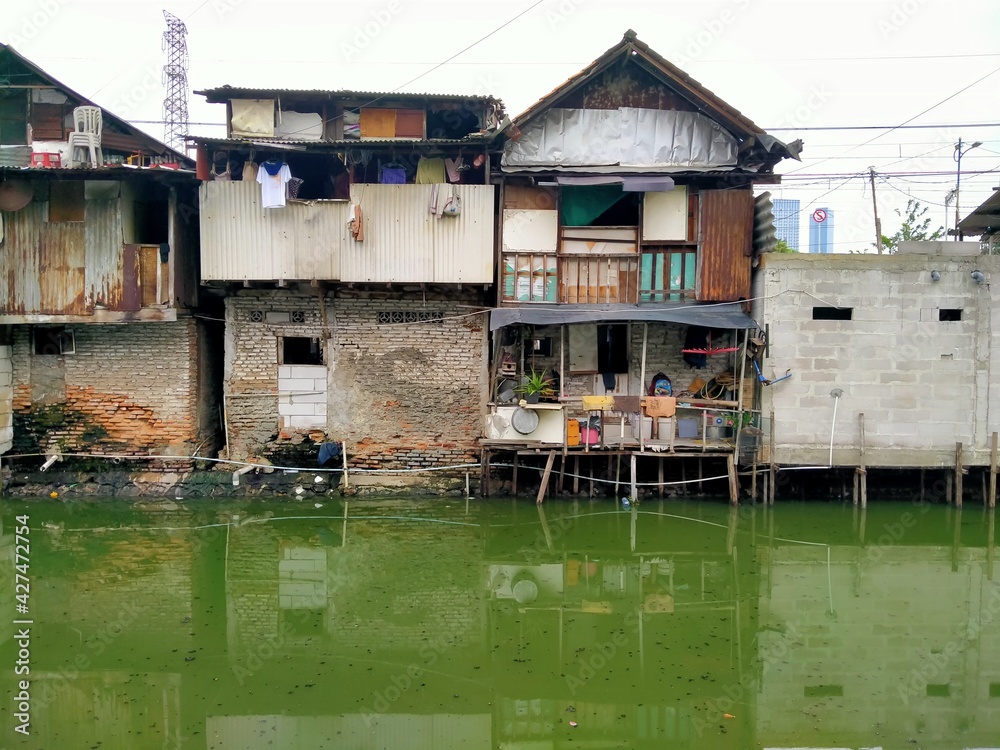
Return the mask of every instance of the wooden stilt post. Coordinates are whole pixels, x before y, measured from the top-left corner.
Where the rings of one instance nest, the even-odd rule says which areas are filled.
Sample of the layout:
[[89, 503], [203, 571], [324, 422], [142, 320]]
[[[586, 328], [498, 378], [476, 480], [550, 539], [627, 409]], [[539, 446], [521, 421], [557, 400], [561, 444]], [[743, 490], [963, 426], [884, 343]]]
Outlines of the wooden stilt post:
[[[643, 327], [642, 352], [641, 358], [640, 381], [640, 398], [642, 398], [647, 394], [646, 379], [646, 371], [648, 328], [648, 323], [644, 322]], [[640, 452], [644, 452], [645, 445], [645, 441], [643, 437], [643, 424], [645, 417], [645, 411], [640, 405], [639, 418], [638, 435], [640, 448]], [[651, 423], [651, 437], [658, 434], [654, 425], [657, 424], [658, 417], [654, 416]]]
[[664, 460], [662, 456], [658, 456], [657, 460], [658, 474], [658, 496], [662, 499], [664, 495]]
[[614, 496], [617, 499], [619, 491], [620, 479], [621, 460], [622, 456], [620, 449], [616, 458], [615, 467], [615, 473]]
[[727, 470], [729, 478], [729, 484], [730, 504], [737, 505], [739, 501], [739, 487], [735, 461], [732, 454], [727, 454]]
[[566, 455], [565, 448], [563, 453], [560, 457], [560, 466], [558, 476], [558, 490], [561, 495], [564, 490], [564, 486], [566, 470]]
[[945, 482], [946, 484], [946, 504], [951, 505], [953, 498], [953, 485], [954, 477], [952, 473], [946, 472]]
[[515, 450], [513, 458], [512, 481], [512, 495], [517, 496], [519, 463], [519, 456], [516, 450]]
[[961, 508], [963, 504], [963, 474], [962, 459], [963, 445], [960, 441], [956, 443], [955, 466], [955, 485], [956, 489], [955, 496], [956, 507]]
[[776, 475], [775, 452], [775, 413], [773, 407], [770, 411], [769, 430], [769, 476], [768, 503], [774, 505], [776, 494]]
[[991, 438], [990, 478], [988, 504], [989, 508], [994, 508], [996, 500], [996, 493], [998, 466], [997, 467], [998, 447], [998, 432], [993, 432]]
[[755, 450], [753, 457], [751, 467], [751, 498], [756, 503], [758, 494], [757, 491], [757, 454]]
[[925, 501], [925, 479], [926, 469], [922, 466], [920, 470], [920, 475], [919, 504], [923, 505]]
[[573, 478], [572, 491], [574, 496], [577, 496], [579, 492], [579, 456], [574, 454], [573, 461]]
[[589, 484], [588, 497], [592, 499], [594, 496], [595, 489], [594, 474], [594, 463], [592, 458], [589, 462]]
[[862, 510], [867, 507], [867, 480], [866, 457], [866, 441], [865, 436], [864, 413], [859, 413], [860, 439], [860, 463], [859, 474], [861, 505]]
[[541, 482], [536, 500], [536, 504], [540, 504], [543, 502], [554, 463], [556, 453], [554, 450], [550, 450], [548, 454], [544, 471], [542, 477]]
[[490, 463], [490, 448], [484, 447], [481, 453], [481, 464], [480, 493], [481, 497], [489, 497], [490, 489], [489, 477], [490, 471], [489, 467]]

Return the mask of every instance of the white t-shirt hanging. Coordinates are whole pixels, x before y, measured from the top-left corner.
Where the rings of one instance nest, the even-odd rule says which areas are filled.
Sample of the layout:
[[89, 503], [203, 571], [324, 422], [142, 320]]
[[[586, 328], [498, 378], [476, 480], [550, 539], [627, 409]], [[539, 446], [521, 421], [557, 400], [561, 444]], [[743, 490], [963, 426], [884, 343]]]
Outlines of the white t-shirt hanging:
[[264, 162], [260, 166], [257, 173], [257, 181], [261, 184], [262, 208], [273, 208], [286, 207], [286, 186], [292, 176], [288, 164], [282, 164], [276, 174], [270, 174], [267, 169], [268, 163]]

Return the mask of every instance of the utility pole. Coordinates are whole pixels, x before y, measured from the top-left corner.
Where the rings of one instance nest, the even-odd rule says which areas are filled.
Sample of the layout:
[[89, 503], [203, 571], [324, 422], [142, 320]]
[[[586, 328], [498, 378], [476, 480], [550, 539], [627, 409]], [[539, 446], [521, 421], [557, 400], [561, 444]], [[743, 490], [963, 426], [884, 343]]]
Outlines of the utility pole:
[[875, 171], [873, 166], [869, 168], [873, 207], [876, 236], [876, 244], [878, 254], [883, 254], [883, 246], [880, 220], [878, 216], [875, 189]]
[[961, 235], [959, 231], [960, 213], [960, 189], [961, 167], [961, 161], [963, 154], [982, 145], [982, 141], [977, 141], [968, 146], [963, 149], [963, 143], [960, 137], [955, 147], [954, 157], [957, 164], [956, 172], [955, 203], [955, 227], [954, 231], [955, 237], [955, 241], [961, 241]]

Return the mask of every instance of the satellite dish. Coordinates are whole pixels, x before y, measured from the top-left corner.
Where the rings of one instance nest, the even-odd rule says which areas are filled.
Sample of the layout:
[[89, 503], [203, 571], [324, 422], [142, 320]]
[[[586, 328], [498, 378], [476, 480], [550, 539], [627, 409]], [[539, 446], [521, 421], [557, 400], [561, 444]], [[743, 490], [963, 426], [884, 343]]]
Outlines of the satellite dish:
[[18, 179], [10, 179], [0, 182], [0, 210], [10, 212], [19, 211], [29, 204], [33, 197], [33, 188], [31, 183], [27, 181]]

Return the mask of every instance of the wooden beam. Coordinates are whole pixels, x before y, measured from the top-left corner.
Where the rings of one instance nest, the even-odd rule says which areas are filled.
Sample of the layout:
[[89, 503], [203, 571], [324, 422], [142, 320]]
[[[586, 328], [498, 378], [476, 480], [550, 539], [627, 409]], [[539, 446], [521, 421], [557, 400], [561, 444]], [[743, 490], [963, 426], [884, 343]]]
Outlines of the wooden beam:
[[734, 457], [731, 455], [727, 455], [727, 469], [729, 477], [729, 481], [730, 503], [735, 506], [739, 501], [739, 486]]
[[536, 500], [536, 504], [540, 504], [543, 502], [554, 463], [556, 454], [555, 450], [549, 450], [547, 459]]

